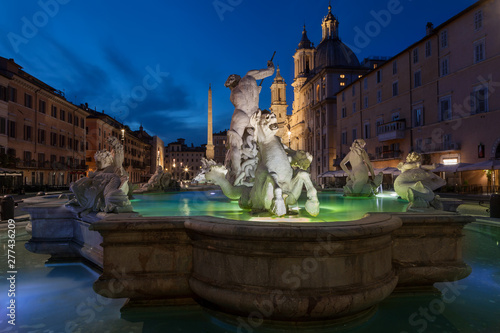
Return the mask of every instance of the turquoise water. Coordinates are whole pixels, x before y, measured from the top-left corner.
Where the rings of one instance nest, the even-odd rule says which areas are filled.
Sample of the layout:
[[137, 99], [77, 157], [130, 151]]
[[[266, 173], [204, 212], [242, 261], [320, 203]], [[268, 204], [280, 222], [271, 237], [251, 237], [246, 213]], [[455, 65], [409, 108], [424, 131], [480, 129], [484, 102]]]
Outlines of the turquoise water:
[[229, 321], [204, 310], [199, 306], [191, 306], [168, 308], [151, 308], [146, 311], [135, 311], [121, 317], [120, 310], [126, 299], [106, 299], [96, 294], [91, 287], [99, 274], [81, 264], [68, 264], [53, 266], [44, 266], [48, 256], [31, 253], [24, 249], [24, 244], [30, 237], [21, 226], [17, 229], [16, 242], [16, 327], [7, 324], [6, 310], [9, 300], [7, 293], [9, 286], [7, 282], [7, 234], [5, 230], [0, 231], [0, 332], [16, 332], [47, 333], [72, 332], [93, 333], [107, 332], [111, 333], [162, 332], [210, 333], [251, 332], [259, 333], [270, 332], [311, 332], [400, 333], [426, 332], [435, 333], [491, 333], [500, 331], [500, 233], [500, 227], [472, 224], [466, 227], [463, 250], [465, 260], [472, 268], [471, 276], [452, 284], [438, 283], [434, 286], [444, 294], [429, 293], [419, 294], [394, 294], [380, 304], [375, 315], [365, 323], [353, 324], [348, 327], [317, 327], [310, 329], [302, 329], [290, 326], [286, 328], [270, 328], [264, 325], [236, 326], [234, 322], [248, 322], [247, 318], [233, 318]]
[[205, 215], [240, 220], [263, 221], [280, 221], [311, 222], [338, 221], [354, 220], [362, 218], [368, 212], [406, 212], [407, 202], [398, 198], [396, 194], [385, 194], [370, 198], [354, 198], [344, 197], [340, 194], [329, 192], [319, 193], [318, 198], [320, 202], [320, 214], [316, 217], [309, 216], [303, 207], [307, 198], [304, 194], [299, 201], [299, 208], [298, 215], [279, 218], [273, 218], [251, 215], [249, 211], [240, 209], [237, 202], [228, 200], [220, 191], [203, 191], [158, 193], [134, 195], [135, 199], [131, 201], [135, 211], [144, 216], [201, 216]]

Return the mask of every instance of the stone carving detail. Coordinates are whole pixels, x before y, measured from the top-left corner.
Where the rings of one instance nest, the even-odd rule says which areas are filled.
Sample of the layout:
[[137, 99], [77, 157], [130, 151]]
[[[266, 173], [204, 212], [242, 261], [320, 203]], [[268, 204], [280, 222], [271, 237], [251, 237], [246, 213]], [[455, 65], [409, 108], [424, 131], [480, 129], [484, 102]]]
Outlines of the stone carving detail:
[[415, 152], [413, 152], [407, 155], [406, 162], [400, 162], [398, 166], [402, 173], [396, 179], [394, 183], [394, 188], [398, 195], [403, 199], [409, 201], [408, 211], [415, 208], [433, 208], [442, 210], [443, 206], [439, 199], [439, 196], [435, 195], [433, 191], [445, 185], [447, 182], [430, 171], [437, 167], [434, 165], [422, 165], [422, 160], [421, 155]]
[[[382, 182], [384, 174], [380, 173], [375, 176], [373, 167], [364, 148], [366, 144], [364, 140], [358, 139], [353, 142], [350, 151], [342, 161], [340, 165], [344, 172], [348, 175], [347, 179], [347, 183], [344, 187], [344, 195], [349, 196], [358, 196], [365, 197], [372, 196], [378, 193], [378, 188]], [[348, 161], [351, 166], [351, 170], [349, 170], [346, 165]], [[368, 175], [370, 171], [371, 177]]]
[[242, 161], [249, 158], [243, 154], [249, 153], [248, 149], [244, 148], [245, 144], [253, 140], [248, 138], [253, 133], [245, 133], [247, 128], [250, 124], [250, 119], [259, 109], [259, 95], [262, 87], [257, 84], [256, 80], [260, 80], [270, 76], [274, 73], [274, 65], [272, 61], [268, 61], [267, 68], [259, 70], [250, 70], [246, 75], [241, 78], [237, 74], [230, 75], [225, 84], [231, 91], [230, 100], [235, 108], [231, 121], [230, 128], [227, 134], [229, 150], [228, 149], [226, 164], [229, 172], [228, 177], [231, 182], [237, 185], [244, 179], [242, 167], [244, 167]]
[[[206, 172], [205, 178], [215, 183], [221, 187], [225, 195], [231, 199], [238, 200], [241, 208], [250, 209], [255, 212], [267, 211], [277, 216], [282, 216], [289, 213], [292, 205], [296, 205], [304, 185], [306, 189], [308, 198], [305, 205], [305, 209], [310, 215], [315, 216], [319, 214], [319, 203], [316, 190], [307, 171], [312, 160], [312, 155], [302, 151], [293, 151], [282, 144], [280, 138], [276, 136], [278, 129], [278, 123], [275, 115], [267, 110], [261, 111], [259, 110], [250, 117], [249, 125], [246, 129], [240, 147], [237, 147], [241, 153], [238, 157], [240, 171], [234, 181], [226, 167], [220, 165], [212, 166]], [[233, 160], [231, 160], [230, 166], [234, 165]]]
[[123, 146], [116, 137], [108, 137], [107, 141], [111, 148], [111, 151], [103, 150], [97, 151], [94, 157], [96, 162], [97, 172], [90, 172], [88, 177], [81, 178], [77, 181], [70, 184], [70, 190], [75, 194], [75, 199], [69, 202], [67, 206], [79, 214], [87, 214], [91, 212], [119, 213], [134, 211], [128, 198], [129, 186], [128, 181], [129, 177], [123, 166], [124, 155]]

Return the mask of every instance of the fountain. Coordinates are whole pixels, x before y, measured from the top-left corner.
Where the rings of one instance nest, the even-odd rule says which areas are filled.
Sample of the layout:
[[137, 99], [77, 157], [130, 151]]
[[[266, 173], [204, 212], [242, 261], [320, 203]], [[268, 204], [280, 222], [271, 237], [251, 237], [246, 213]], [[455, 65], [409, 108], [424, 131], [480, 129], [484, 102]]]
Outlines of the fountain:
[[[129, 298], [126, 308], [141, 306], [194, 304], [194, 298], [209, 309], [235, 315], [287, 322], [350, 320], [374, 314], [374, 308], [397, 288], [416, 287], [431, 287], [435, 282], [460, 280], [471, 272], [462, 257], [462, 228], [474, 218], [447, 212], [424, 212], [416, 213], [394, 212], [369, 213], [353, 220], [335, 221], [326, 211], [325, 222], [311, 222], [299, 214], [296, 221], [290, 212], [296, 209], [302, 187], [306, 187], [305, 210], [313, 217], [319, 214], [319, 199], [307, 173], [312, 157], [304, 152], [295, 152], [284, 147], [276, 136], [277, 123], [274, 114], [258, 109], [258, 87], [255, 80], [272, 74], [272, 62], [266, 70], [250, 71], [242, 78], [232, 75], [226, 84], [232, 89], [231, 96], [235, 108], [230, 131], [231, 158], [227, 167], [211, 165], [205, 176], [219, 184], [228, 198], [239, 200], [239, 206], [257, 212], [266, 212], [266, 220], [239, 220], [214, 216], [202, 213], [198, 216], [140, 216], [133, 212], [112, 213], [98, 205], [91, 211], [68, 209], [63, 199], [40, 197], [28, 202], [26, 209], [31, 215], [33, 235], [25, 247], [33, 252], [50, 254], [53, 259], [68, 258], [83, 258], [102, 268], [102, 274], [94, 284], [94, 290], [106, 298]], [[365, 168], [361, 141], [352, 148], [358, 156], [349, 156], [353, 169]], [[353, 192], [368, 194], [366, 183], [359, 185], [359, 176], [352, 176]], [[237, 102], [245, 94], [251, 94], [251, 106]], [[87, 188], [73, 187], [78, 189], [75, 193], [89, 193]], [[177, 202], [177, 207], [185, 204], [189, 210], [189, 203]], [[77, 195], [77, 202], [88, 200]], [[86, 179], [78, 184], [93, 184]], [[106, 202], [105, 192], [100, 202]]]

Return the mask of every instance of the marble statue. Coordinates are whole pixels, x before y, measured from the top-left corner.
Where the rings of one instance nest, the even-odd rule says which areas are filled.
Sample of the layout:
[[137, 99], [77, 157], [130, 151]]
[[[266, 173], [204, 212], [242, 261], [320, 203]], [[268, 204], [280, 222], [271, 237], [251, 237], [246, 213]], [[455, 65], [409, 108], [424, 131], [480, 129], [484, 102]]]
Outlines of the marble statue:
[[142, 193], [147, 192], [162, 191], [166, 190], [170, 188], [176, 187], [175, 184], [172, 184], [172, 175], [168, 171], [164, 170], [162, 166], [158, 165], [155, 173], [151, 177], [148, 182], [142, 185], [141, 187], [134, 191], [134, 193]]
[[239, 165], [244, 177], [239, 177], [238, 183], [232, 183], [226, 168], [220, 165], [211, 166], [205, 175], [206, 179], [215, 183], [221, 187], [225, 195], [231, 199], [238, 200], [241, 208], [250, 209], [254, 212], [266, 211], [277, 216], [282, 216], [290, 212], [292, 206], [296, 204], [305, 185], [307, 192], [307, 200], [304, 208], [310, 215], [315, 216], [319, 214], [319, 203], [316, 190], [307, 171], [312, 160], [312, 156], [305, 152], [292, 150], [282, 144], [280, 138], [276, 136], [278, 129], [278, 124], [275, 114], [266, 110], [262, 111], [258, 110], [249, 118], [249, 125], [246, 129], [240, 149], [241, 155], [237, 158], [244, 161]]
[[[340, 165], [343, 170], [347, 175], [347, 182], [344, 188], [344, 195], [349, 196], [358, 196], [365, 197], [372, 196], [378, 193], [378, 188], [382, 182], [383, 178], [383, 174], [381, 173], [375, 175], [373, 167], [364, 148], [366, 144], [363, 139], [358, 139], [353, 142], [350, 151], [342, 161]], [[351, 166], [351, 170], [349, 170], [346, 165], [348, 161]], [[371, 178], [369, 175], [370, 172]]]
[[439, 199], [439, 196], [435, 195], [433, 191], [445, 185], [446, 181], [435, 174], [431, 171], [437, 167], [434, 165], [422, 165], [422, 159], [420, 154], [413, 152], [407, 155], [406, 162], [400, 162], [398, 168], [401, 172], [394, 182], [394, 188], [397, 194], [403, 199], [409, 201], [408, 210], [419, 208], [433, 208], [442, 210], [443, 206]]
[[262, 87], [257, 84], [256, 80], [260, 80], [270, 76], [274, 73], [274, 66], [272, 61], [268, 61], [267, 68], [259, 70], [250, 70], [242, 78], [237, 74], [230, 75], [225, 84], [231, 91], [230, 100], [235, 108], [231, 121], [230, 129], [227, 133], [229, 150], [227, 155], [228, 159], [226, 165], [229, 171], [229, 179], [233, 182], [237, 179], [242, 182], [241, 170], [242, 166], [242, 149], [245, 131], [249, 124], [251, 116], [259, 110], [259, 95]]
[[117, 213], [134, 211], [128, 198], [129, 186], [128, 181], [129, 177], [122, 165], [124, 160], [124, 155], [123, 146], [116, 137], [108, 137], [107, 141], [112, 151], [102, 150], [96, 152], [94, 157], [96, 162], [97, 171], [93, 172], [89, 172], [89, 176], [80, 179], [70, 184], [70, 189], [76, 197], [66, 205], [81, 215], [87, 214], [91, 212]]

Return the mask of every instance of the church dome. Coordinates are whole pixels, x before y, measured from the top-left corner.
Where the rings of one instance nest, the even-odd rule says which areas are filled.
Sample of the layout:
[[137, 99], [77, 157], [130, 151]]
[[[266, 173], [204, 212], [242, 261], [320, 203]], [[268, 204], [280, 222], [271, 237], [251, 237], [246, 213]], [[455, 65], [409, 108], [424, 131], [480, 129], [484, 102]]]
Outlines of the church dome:
[[326, 38], [317, 46], [317, 50], [315, 58], [315, 65], [317, 69], [325, 67], [360, 67], [359, 61], [357, 57], [351, 49], [337, 38]]

